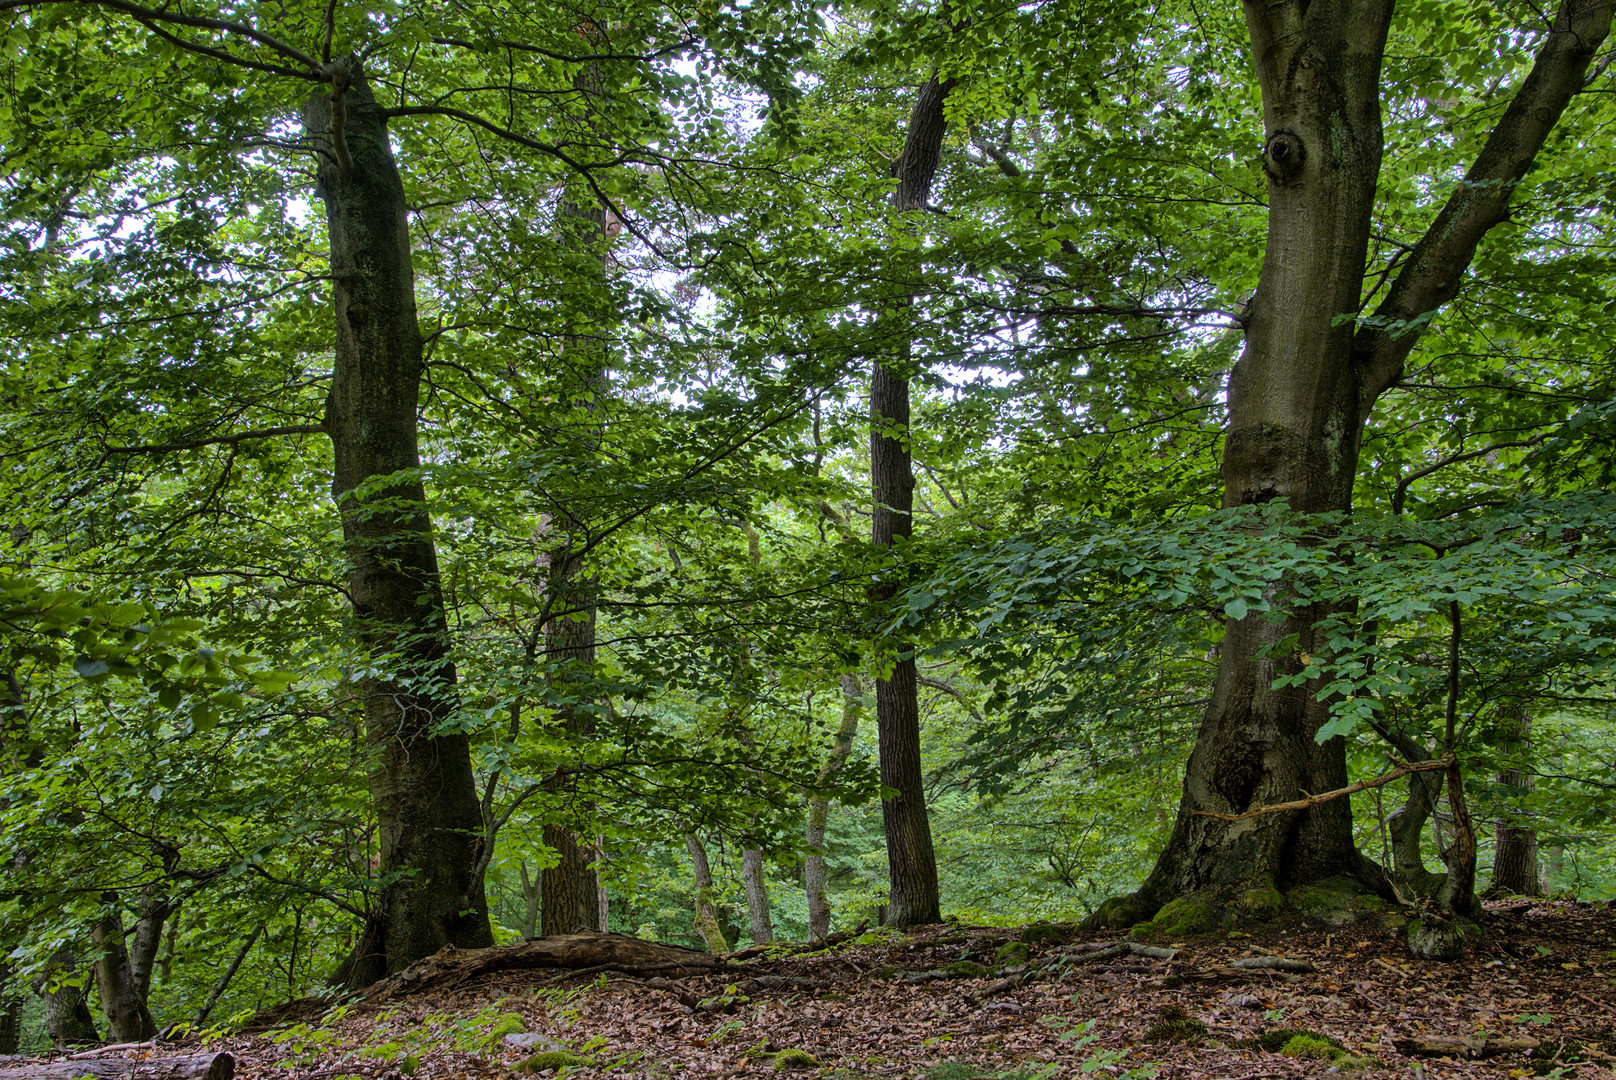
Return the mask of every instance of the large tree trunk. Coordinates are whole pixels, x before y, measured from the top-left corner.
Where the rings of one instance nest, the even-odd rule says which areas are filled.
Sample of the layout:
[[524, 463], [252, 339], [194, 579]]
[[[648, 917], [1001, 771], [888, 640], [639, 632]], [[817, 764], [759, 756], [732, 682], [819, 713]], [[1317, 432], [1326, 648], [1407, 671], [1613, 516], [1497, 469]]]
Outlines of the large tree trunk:
[[[1495, 823], [1496, 833], [1492, 889], [1494, 893], [1533, 896], [1542, 895], [1536, 831], [1533, 827], [1503, 813]], [[1504, 729], [1500, 748], [1512, 764], [1498, 775], [1498, 782], [1506, 797], [1523, 798], [1533, 790], [1536, 777], [1522, 766], [1530, 751], [1530, 715], [1524, 706], [1502, 718]]]
[[[1293, 511], [1350, 511], [1362, 428], [1379, 394], [1396, 382], [1426, 318], [1455, 295], [1480, 239], [1507, 214], [1510, 194], [1572, 95], [1610, 27], [1610, 0], [1567, 0], [1524, 83], [1467, 175], [1400, 270], [1374, 318], [1356, 329], [1382, 144], [1379, 75], [1393, 0], [1247, 0], [1245, 8], [1264, 107], [1269, 204], [1267, 247], [1247, 326], [1245, 352], [1228, 380], [1229, 427], [1222, 470], [1225, 508], [1285, 499]], [[1285, 618], [1272, 624], [1259, 617], [1228, 621], [1212, 698], [1188, 765], [1176, 828], [1150, 877], [1127, 902], [1102, 907], [1095, 921], [1124, 922], [1147, 916], [1171, 898], [1204, 889], [1230, 893], [1247, 886], [1302, 883], [1345, 872], [1388, 892], [1385, 875], [1352, 847], [1349, 802], [1341, 798], [1306, 810], [1228, 822], [1201, 812], [1230, 814], [1343, 786], [1347, 780], [1343, 740], [1313, 740], [1328, 712], [1316, 699], [1319, 685], [1273, 690], [1274, 677], [1297, 670], [1299, 653], [1324, 653], [1313, 626], [1330, 611], [1287, 603], [1283, 581], [1268, 597]], [[1282, 654], [1274, 647], [1292, 634], [1297, 644]]]
[[[824, 849], [828, 823], [829, 797], [815, 791], [808, 798], [805, 846], [807, 852], [804, 877], [807, 902], [810, 941], [822, 941], [828, 936], [831, 916], [827, 893]], [[862, 712], [862, 687], [856, 674], [847, 673], [838, 677], [842, 698], [842, 718], [830, 756], [820, 770], [817, 779], [820, 784], [827, 782], [849, 757]]]
[[126, 944], [115, 894], [105, 894], [103, 898], [105, 913], [92, 929], [91, 937], [98, 950], [95, 966], [95, 980], [102, 1009], [109, 1021], [111, 1041], [119, 1043], [143, 1041], [156, 1035], [156, 1026], [137, 983]]
[[[876, 702], [881, 784], [896, 793], [883, 801], [883, 818], [891, 889], [885, 922], [899, 927], [940, 921], [941, 916], [936, 864], [924, 795], [915, 662], [906, 642], [895, 642], [898, 655], [889, 677], [876, 680]], [[904, 546], [912, 535], [914, 478], [908, 440], [910, 418], [909, 385], [913, 363], [913, 341], [905, 328], [913, 299], [907, 292], [893, 299], [897, 339], [890, 357], [877, 362], [872, 373], [870, 458], [873, 500], [872, 543], [880, 549]], [[945, 125], [944, 105], [955, 80], [941, 81], [934, 75], [922, 86], [909, 120], [904, 150], [894, 167], [893, 207], [901, 213], [925, 210], [940, 157]], [[901, 585], [894, 579], [871, 590], [877, 604], [893, 599]]]
[[341, 515], [351, 568], [348, 582], [362, 643], [375, 657], [390, 657], [385, 675], [369, 664], [360, 684], [367, 734], [374, 761], [371, 783], [380, 840], [381, 895], [346, 975], [358, 987], [449, 945], [471, 948], [492, 944], [483, 880], [476, 872], [482, 823], [466, 734], [439, 731], [458, 706], [456, 675], [450, 654], [437, 558], [419, 470], [417, 407], [423, 356], [416, 311], [412, 255], [403, 187], [393, 158], [384, 112], [375, 102], [355, 57], [328, 65], [334, 92], [314, 94], [304, 109], [304, 131], [319, 156], [317, 188], [326, 208], [336, 319], [335, 363], [325, 422], [335, 450], [333, 490]]

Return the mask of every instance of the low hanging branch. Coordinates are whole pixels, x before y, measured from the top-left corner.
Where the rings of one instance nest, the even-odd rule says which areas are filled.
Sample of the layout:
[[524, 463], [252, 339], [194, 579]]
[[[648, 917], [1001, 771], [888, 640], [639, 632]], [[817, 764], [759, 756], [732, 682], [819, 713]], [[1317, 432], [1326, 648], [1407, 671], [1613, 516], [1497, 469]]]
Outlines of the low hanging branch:
[[1448, 769], [1457, 765], [1457, 758], [1450, 750], [1437, 759], [1414, 763], [1396, 762], [1396, 768], [1378, 777], [1354, 783], [1343, 788], [1282, 803], [1254, 807], [1239, 814], [1223, 814], [1210, 811], [1195, 811], [1197, 815], [1214, 817], [1224, 821], [1235, 822], [1271, 813], [1304, 810], [1325, 802], [1381, 786], [1413, 773]]

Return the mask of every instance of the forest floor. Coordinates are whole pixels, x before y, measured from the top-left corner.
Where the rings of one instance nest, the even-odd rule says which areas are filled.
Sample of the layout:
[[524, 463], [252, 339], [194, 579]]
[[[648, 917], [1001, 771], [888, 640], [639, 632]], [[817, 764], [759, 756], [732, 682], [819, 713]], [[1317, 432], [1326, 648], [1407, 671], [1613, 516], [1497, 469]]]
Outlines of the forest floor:
[[[591, 1059], [565, 1075], [613, 1077], [800, 1077], [962, 1080], [1081, 1076], [1284, 1080], [1295, 1077], [1616, 1077], [1616, 906], [1547, 901], [1488, 906], [1485, 940], [1460, 962], [1418, 961], [1399, 937], [1378, 927], [1282, 925], [1251, 934], [1153, 943], [1179, 947], [1171, 958], [1111, 948], [1129, 938], [1062, 927], [1007, 929], [937, 925], [902, 934], [877, 930], [818, 951], [740, 954], [731, 969], [673, 979], [603, 972], [499, 971], [388, 998], [315, 1023], [230, 1040], [240, 1076], [314, 1080], [514, 1076], [541, 1071], [567, 1050]], [[1296, 961], [1300, 974], [1260, 966], [1266, 956]], [[1030, 937], [1031, 964], [1016, 972], [1021, 937]], [[1298, 1030], [1318, 1037], [1297, 1043]]]

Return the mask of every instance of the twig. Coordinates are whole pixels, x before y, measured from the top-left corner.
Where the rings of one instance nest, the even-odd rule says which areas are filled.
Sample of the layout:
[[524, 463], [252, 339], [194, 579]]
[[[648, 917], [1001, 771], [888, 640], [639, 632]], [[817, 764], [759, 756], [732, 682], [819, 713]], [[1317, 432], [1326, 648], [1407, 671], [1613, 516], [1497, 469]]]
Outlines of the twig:
[[1451, 750], [1438, 759], [1413, 763], [1398, 763], [1397, 768], [1376, 778], [1357, 782], [1340, 789], [1287, 802], [1256, 807], [1239, 814], [1230, 815], [1209, 811], [1194, 811], [1197, 815], [1208, 816], [1231, 822], [1235, 822], [1271, 813], [1304, 810], [1331, 800], [1381, 786], [1412, 773], [1447, 769], [1457, 761]]

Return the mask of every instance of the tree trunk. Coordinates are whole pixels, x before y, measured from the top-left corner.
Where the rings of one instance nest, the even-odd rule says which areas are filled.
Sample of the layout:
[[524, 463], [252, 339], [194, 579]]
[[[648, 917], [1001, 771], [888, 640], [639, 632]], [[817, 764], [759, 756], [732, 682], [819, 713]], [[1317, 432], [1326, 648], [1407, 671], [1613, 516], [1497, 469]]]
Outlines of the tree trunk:
[[[594, 194], [564, 193], [556, 211], [561, 244], [573, 257], [568, 264], [577, 266], [575, 303], [581, 305], [580, 321], [594, 330], [569, 336], [566, 351], [568, 394], [573, 414], [557, 437], [570, 441], [580, 461], [595, 456], [600, 446], [597, 413], [607, 388], [608, 347], [600, 329], [610, 324], [605, 282], [608, 256], [605, 208]], [[589, 693], [594, 681], [597, 588], [583, 561], [589, 530], [580, 517], [563, 513], [554, 520], [563, 539], [550, 558], [550, 608], [562, 615], [547, 622], [545, 644], [560, 728], [569, 739], [587, 739], [594, 731], [594, 712], [582, 695]], [[542, 870], [542, 923], [545, 936], [605, 928], [597, 876], [588, 844], [578, 832], [553, 822], [544, 827], [544, 843], [560, 855], [558, 863]], [[573, 81], [591, 119], [602, 92], [597, 67], [586, 64]], [[553, 792], [573, 792], [576, 780], [565, 770], [557, 770], [546, 784]], [[575, 808], [574, 818], [587, 818], [592, 808], [586, 804]], [[596, 32], [586, 27], [579, 32], [590, 39]]]
[[148, 888], [143, 896], [141, 910], [137, 920], [132, 944], [129, 951], [130, 967], [135, 991], [143, 1002], [149, 1001], [153, 974], [163, 937], [163, 929], [170, 916], [177, 910], [177, 906], [158, 896], [155, 889]]
[[[890, 883], [887, 923], [898, 927], [941, 921], [936, 862], [924, 796], [915, 662], [908, 643], [894, 642], [896, 656], [891, 674], [875, 684], [881, 784], [896, 793], [883, 802], [883, 822], [887, 848]], [[872, 542], [879, 549], [899, 548], [896, 561], [901, 561], [913, 528], [913, 470], [908, 442], [910, 418], [909, 385], [913, 363], [913, 342], [906, 328], [914, 299], [908, 291], [893, 298], [896, 345], [890, 358], [878, 361], [872, 373], [870, 458], [873, 501]], [[922, 87], [910, 116], [904, 149], [892, 172], [897, 181], [892, 206], [901, 214], [925, 210], [940, 157], [945, 125], [944, 105], [955, 80], [940, 81], [934, 74]], [[875, 587], [871, 595], [876, 604], [885, 604], [898, 594], [901, 584], [894, 578]]]
[[748, 904], [749, 931], [752, 944], [766, 944], [773, 940], [770, 905], [765, 876], [765, 862], [762, 850], [757, 848], [747, 848], [743, 850], [742, 868], [743, 878]]
[[122, 1043], [144, 1041], [156, 1035], [156, 1025], [138, 988], [114, 893], [103, 895], [104, 914], [91, 931], [92, 941], [99, 950], [95, 965], [95, 980], [102, 1009], [109, 1021], [111, 1042]]
[[192, 1021], [192, 1027], [200, 1028], [207, 1020], [239, 970], [264, 927], [261, 922], [242, 943], [230, 964], [215, 984], [208, 997]]
[[[1492, 893], [1530, 896], [1542, 895], [1536, 829], [1515, 819], [1502, 814], [1497, 821]], [[1523, 764], [1530, 754], [1530, 713], [1523, 707], [1502, 717], [1504, 728], [1500, 747], [1508, 761]], [[1506, 798], [1522, 800], [1532, 792], [1535, 782], [1533, 773], [1512, 765], [1499, 773], [1498, 782]]]
[[20, 1047], [20, 1022], [22, 1001], [12, 991], [11, 985], [12, 973], [9, 968], [0, 964], [0, 1057], [16, 1055]]
[[[831, 917], [827, 894], [824, 849], [828, 823], [829, 797], [814, 791], [808, 799], [805, 845], [807, 852], [804, 877], [807, 902], [810, 941], [822, 941], [828, 936]], [[862, 712], [862, 687], [856, 674], [847, 673], [838, 677], [842, 697], [842, 718], [830, 756], [820, 770], [817, 779], [820, 784], [827, 782], [849, 757]]]
[[595, 848], [598, 912], [599, 925], [602, 932], [610, 932], [609, 922], [610, 904], [609, 890], [602, 873], [606, 858], [604, 844], [605, 836], [597, 836]]
[[458, 709], [456, 674], [450, 655], [436, 552], [421, 479], [417, 439], [418, 389], [423, 363], [404, 190], [391, 151], [384, 111], [376, 104], [355, 57], [328, 64], [334, 92], [315, 94], [304, 107], [304, 131], [319, 156], [317, 188], [326, 208], [336, 318], [335, 363], [324, 425], [334, 444], [333, 494], [340, 509], [350, 566], [348, 584], [362, 643], [374, 657], [390, 657], [385, 675], [368, 666], [359, 683], [373, 765], [371, 783], [380, 839], [380, 895], [359, 949], [346, 968], [349, 984], [360, 987], [450, 944], [471, 949], [493, 944], [483, 883], [476, 871], [482, 823], [466, 734], [439, 730]]
[[705, 849], [699, 837], [692, 833], [686, 837], [687, 849], [691, 857], [696, 886], [695, 907], [695, 919], [697, 930], [707, 945], [709, 951], [715, 955], [722, 955], [729, 952], [729, 945], [717, 917], [713, 896], [713, 878]]
[[522, 929], [523, 939], [531, 939], [538, 936], [539, 916], [541, 905], [541, 886], [539, 877], [530, 877], [525, 860], [519, 860], [519, 867], [521, 888], [524, 900], [524, 911]]
[[[1455, 294], [1481, 237], [1507, 215], [1510, 194], [1569, 100], [1609, 29], [1611, 0], [1566, 0], [1524, 83], [1467, 175], [1402, 266], [1374, 317], [1356, 328], [1382, 148], [1379, 75], [1393, 0], [1247, 0], [1245, 8], [1264, 108], [1269, 205], [1267, 247], [1246, 328], [1246, 347], [1228, 382], [1229, 425], [1222, 469], [1226, 509], [1284, 498], [1298, 512], [1350, 511], [1362, 428], [1379, 394], [1397, 381], [1424, 322]], [[1328, 610], [1288, 603], [1283, 581], [1269, 589], [1268, 599], [1285, 617], [1275, 624], [1258, 617], [1228, 620], [1212, 697], [1188, 765], [1176, 827], [1154, 870], [1134, 896], [1097, 912], [1096, 922], [1125, 922], [1146, 917], [1175, 896], [1203, 890], [1230, 893], [1252, 885], [1291, 885], [1349, 872], [1380, 891], [1390, 891], [1382, 872], [1353, 848], [1348, 800], [1334, 800], [1307, 810], [1227, 822], [1200, 812], [1230, 813], [1343, 786], [1347, 781], [1343, 740], [1314, 741], [1328, 709], [1316, 700], [1320, 685], [1273, 690], [1274, 677], [1298, 670], [1300, 653], [1327, 653], [1313, 628]], [[1293, 634], [1296, 645], [1282, 653], [1275, 647]]]
[[72, 985], [62, 980], [83, 978], [75, 956], [65, 945], [56, 951], [44, 970], [35, 976], [32, 985], [44, 1004], [44, 1024], [47, 1035], [58, 1050], [74, 1046], [95, 1045], [102, 1042], [87, 1004], [88, 984]]

